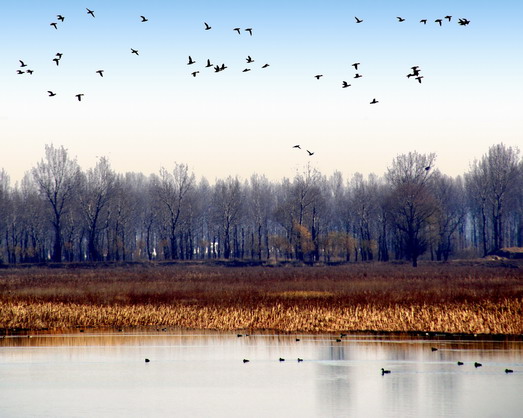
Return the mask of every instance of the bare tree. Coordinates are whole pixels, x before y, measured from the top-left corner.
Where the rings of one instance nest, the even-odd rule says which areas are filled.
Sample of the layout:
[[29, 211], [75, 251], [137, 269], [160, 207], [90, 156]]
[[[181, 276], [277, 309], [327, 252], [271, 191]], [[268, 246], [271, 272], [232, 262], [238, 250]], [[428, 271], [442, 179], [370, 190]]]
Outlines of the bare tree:
[[183, 210], [187, 193], [194, 187], [195, 177], [193, 173], [190, 173], [187, 165], [175, 163], [174, 169], [170, 172], [163, 168], [160, 171], [160, 177], [155, 185], [155, 189], [159, 200], [166, 211], [166, 215], [170, 242], [170, 255], [172, 259], [178, 258], [178, 250], [177, 231]]
[[107, 216], [107, 209], [114, 192], [114, 187], [116, 176], [111, 168], [108, 160], [103, 156], [97, 163], [94, 168], [89, 169], [86, 174], [82, 176], [80, 196], [80, 204], [87, 228], [87, 255], [89, 260], [94, 261], [100, 261], [102, 258], [99, 248], [98, 241], [100, 232], [108, 225], [104, 218]]
[[52, 260], [56, 262], [62, 261], [62, 219], [68, 208], [78, 183], [80, 170], [76, 159], [71, 159], [67, 151], [63, 146], [56, 148], [52, 145], [45, 145], [45, 156], [32, 171], [33, 176], [39, 188], [40, 192], [49, 204], [52, 210], [52, 223], [54, 230], [54, 240]]
[[435, 159], [435, 154], [420, 154], [416, 152], [412, 152], [397, 156], [388, 170], [386, 177], [390, 186], [390, 193], [388, 199], [388, 211], [391, 220], [398, 231], [402, 240], [401, 244], [407, 258], [411, 261], [413, 266], [417, 266], [418, 257], [426, 250], [427, 246], [426, 228], [437, 207], [430, 190], [430, 180], [432, 176], [432, 169]]

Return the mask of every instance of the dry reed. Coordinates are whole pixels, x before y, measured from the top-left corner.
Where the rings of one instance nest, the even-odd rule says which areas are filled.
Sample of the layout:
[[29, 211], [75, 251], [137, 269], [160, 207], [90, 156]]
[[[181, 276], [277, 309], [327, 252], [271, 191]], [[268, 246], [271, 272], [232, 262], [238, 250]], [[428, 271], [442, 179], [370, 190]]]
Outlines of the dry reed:
[[183, 264], [171, 266], [140, 266], [128, 268], [81, 269], [11, 269], [0, 272], [0, 329], [62, 329], [78, 327], [123, 327], [164, 326], [197, 329], [236, 330], [240, 329], [257, 330], [268, 329], [290, 332], [336, 332], [360, 330], [446, 332], [450, 333], [523, 334], [523, 269], [509, 266], [428, 265], [419, 269], [398, 265], [368, 264], [330, 267], [256, 267], [236, 268]]

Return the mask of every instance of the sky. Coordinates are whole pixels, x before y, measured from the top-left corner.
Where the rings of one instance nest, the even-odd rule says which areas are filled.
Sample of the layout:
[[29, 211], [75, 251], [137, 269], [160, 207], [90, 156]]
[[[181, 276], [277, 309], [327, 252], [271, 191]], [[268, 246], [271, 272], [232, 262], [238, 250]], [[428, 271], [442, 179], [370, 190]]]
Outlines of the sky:
[[[338, 170], [348, 177], [355, 173], [382, 175], [397, 155], [414, 151], [437, 154], [436, 167], [449, 176], [461, 175], [495, 143], [523, 148], [523, 82], [521, 78], [523, 55], [523, 3], [516, 0], [482, 1], [274, 1], [168, 1], [74, 0], [52, 1], [29, 0], [1, 3], [0, 50], [0, 164], [15, 183], [43, 157], [46, 143], [65, 147], [84, 169], [94, 166], [100, 157], [106, 156], [116, 172], [158, 173], [160, 167], [172, 168], [175, 162], [187, 164], [194, 173], [211, 181], [237, 175], [245, 179], [257, 172], [275, 181], [293, 176], [308, 163], [326, 175]], [[422, 82], [406, 77], [412, 66], [419, 66]], [[228, 69], [217, 73], [205, 66], [207, 59]], [[439, 26], [434, 20], [448, 15], [453, 17]], [[459, 17], [471, 20], [468, 26], [457, 25]], [[58, 66], [52, 61], [58, 52], [63, 54]], [[30, 68], [34, 74], [16, 74]], [[87, 14], [86, 7], [94, 11], [95, 18]], [[138, 56], [131, 53], [131, 47], [140, 51]], [[358, 72], [350, 65], [359, 61]], [[64, 16], [64, 23], [57, 20], [58, 13]], [[189, 54], [196, 63], [188, 66]], [[342, 89], [342, 80], [352, 85]], [[252, 37], [243, 29], [253, 28]], [[79, 102], [75, 94], [85, 94]], [[28, 65], [21, 69], [19, 59]], [[95, 72], [104, 69], [103, 78]], [[57, 95], [49, 98], [48, 89]], [[212, 27], [205, 31], [204, 21]], [[239, 36], [233, 28], [242, 28]], [[56, 21], [58, 30], [49, 25]], [[356, 71], [364, 77], [355, 79]], [[141, 14], [149, 20], [142, 23]]]

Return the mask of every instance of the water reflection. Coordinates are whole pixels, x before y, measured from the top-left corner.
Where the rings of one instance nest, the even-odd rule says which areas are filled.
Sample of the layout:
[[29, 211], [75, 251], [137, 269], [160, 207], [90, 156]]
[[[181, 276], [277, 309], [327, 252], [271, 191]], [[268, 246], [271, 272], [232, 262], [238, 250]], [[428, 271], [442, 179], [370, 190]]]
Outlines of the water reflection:
[[[167, 330], [111, 331], [90, 331], [67, 334], [35, 334], [31, 336], [10, 336], [0, 340], [0, 417], [37, 416], [61, 417], [108, 416], [266, 417], [422, 416], [426, 417], [461, 416], [521, 416], [523, 379], [523, 343], [519, 341], [436, 339], [402, 336], [350, 335], [341, 339], [332, 335], [281, 335], [257, 333], [249, 336], [208, 331]], [[381, 376], [381, 367], [390, 368], [391, 374]], [[473, 367], [475, 360], [484, 364], [481, 368]], [[505, 368], [513, 369], [511, 376], [504, 373]], [[456, 361], [464, 361], [464, 366], [458, 366]]]

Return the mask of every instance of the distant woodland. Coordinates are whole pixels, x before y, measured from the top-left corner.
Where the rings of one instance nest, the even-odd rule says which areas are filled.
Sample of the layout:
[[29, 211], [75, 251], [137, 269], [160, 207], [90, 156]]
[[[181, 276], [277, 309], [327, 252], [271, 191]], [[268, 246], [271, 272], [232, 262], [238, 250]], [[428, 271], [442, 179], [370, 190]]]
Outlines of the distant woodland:
[[297, 260], [305, 263], [409, 260], [415, 267], [420, 259], [441, 260], [485, 256], [506, 247], [523, 247], [523, 162], [518, 149], [499, 144], [491, 147], [482, 158], [471, 163], [469, 171], [455, 178], [442, 174], [435, 165], [436, 155], [413, 152], [396, 156], [383, 176], [357, 174], [345, 180], [339, 171], [328, 177], [309, 166], [293, 178], [272, 182], [262, 175], [253, 175], [243, 182], [236, 177], [220, 178], [212, 185], [205, 179], [197, 180], [187, 165], [176, 163], [149, 176], [138, 173], [115, 173], [106, 158], [100, 158], [95, 167], [83, 170], [65, 148], [47, 145], [42, 159], [28, 172], [20, 183], [12, 186], [8, 173], [0, 170], [0, 264], [64, 262], [227, 259], [252, 261]]

